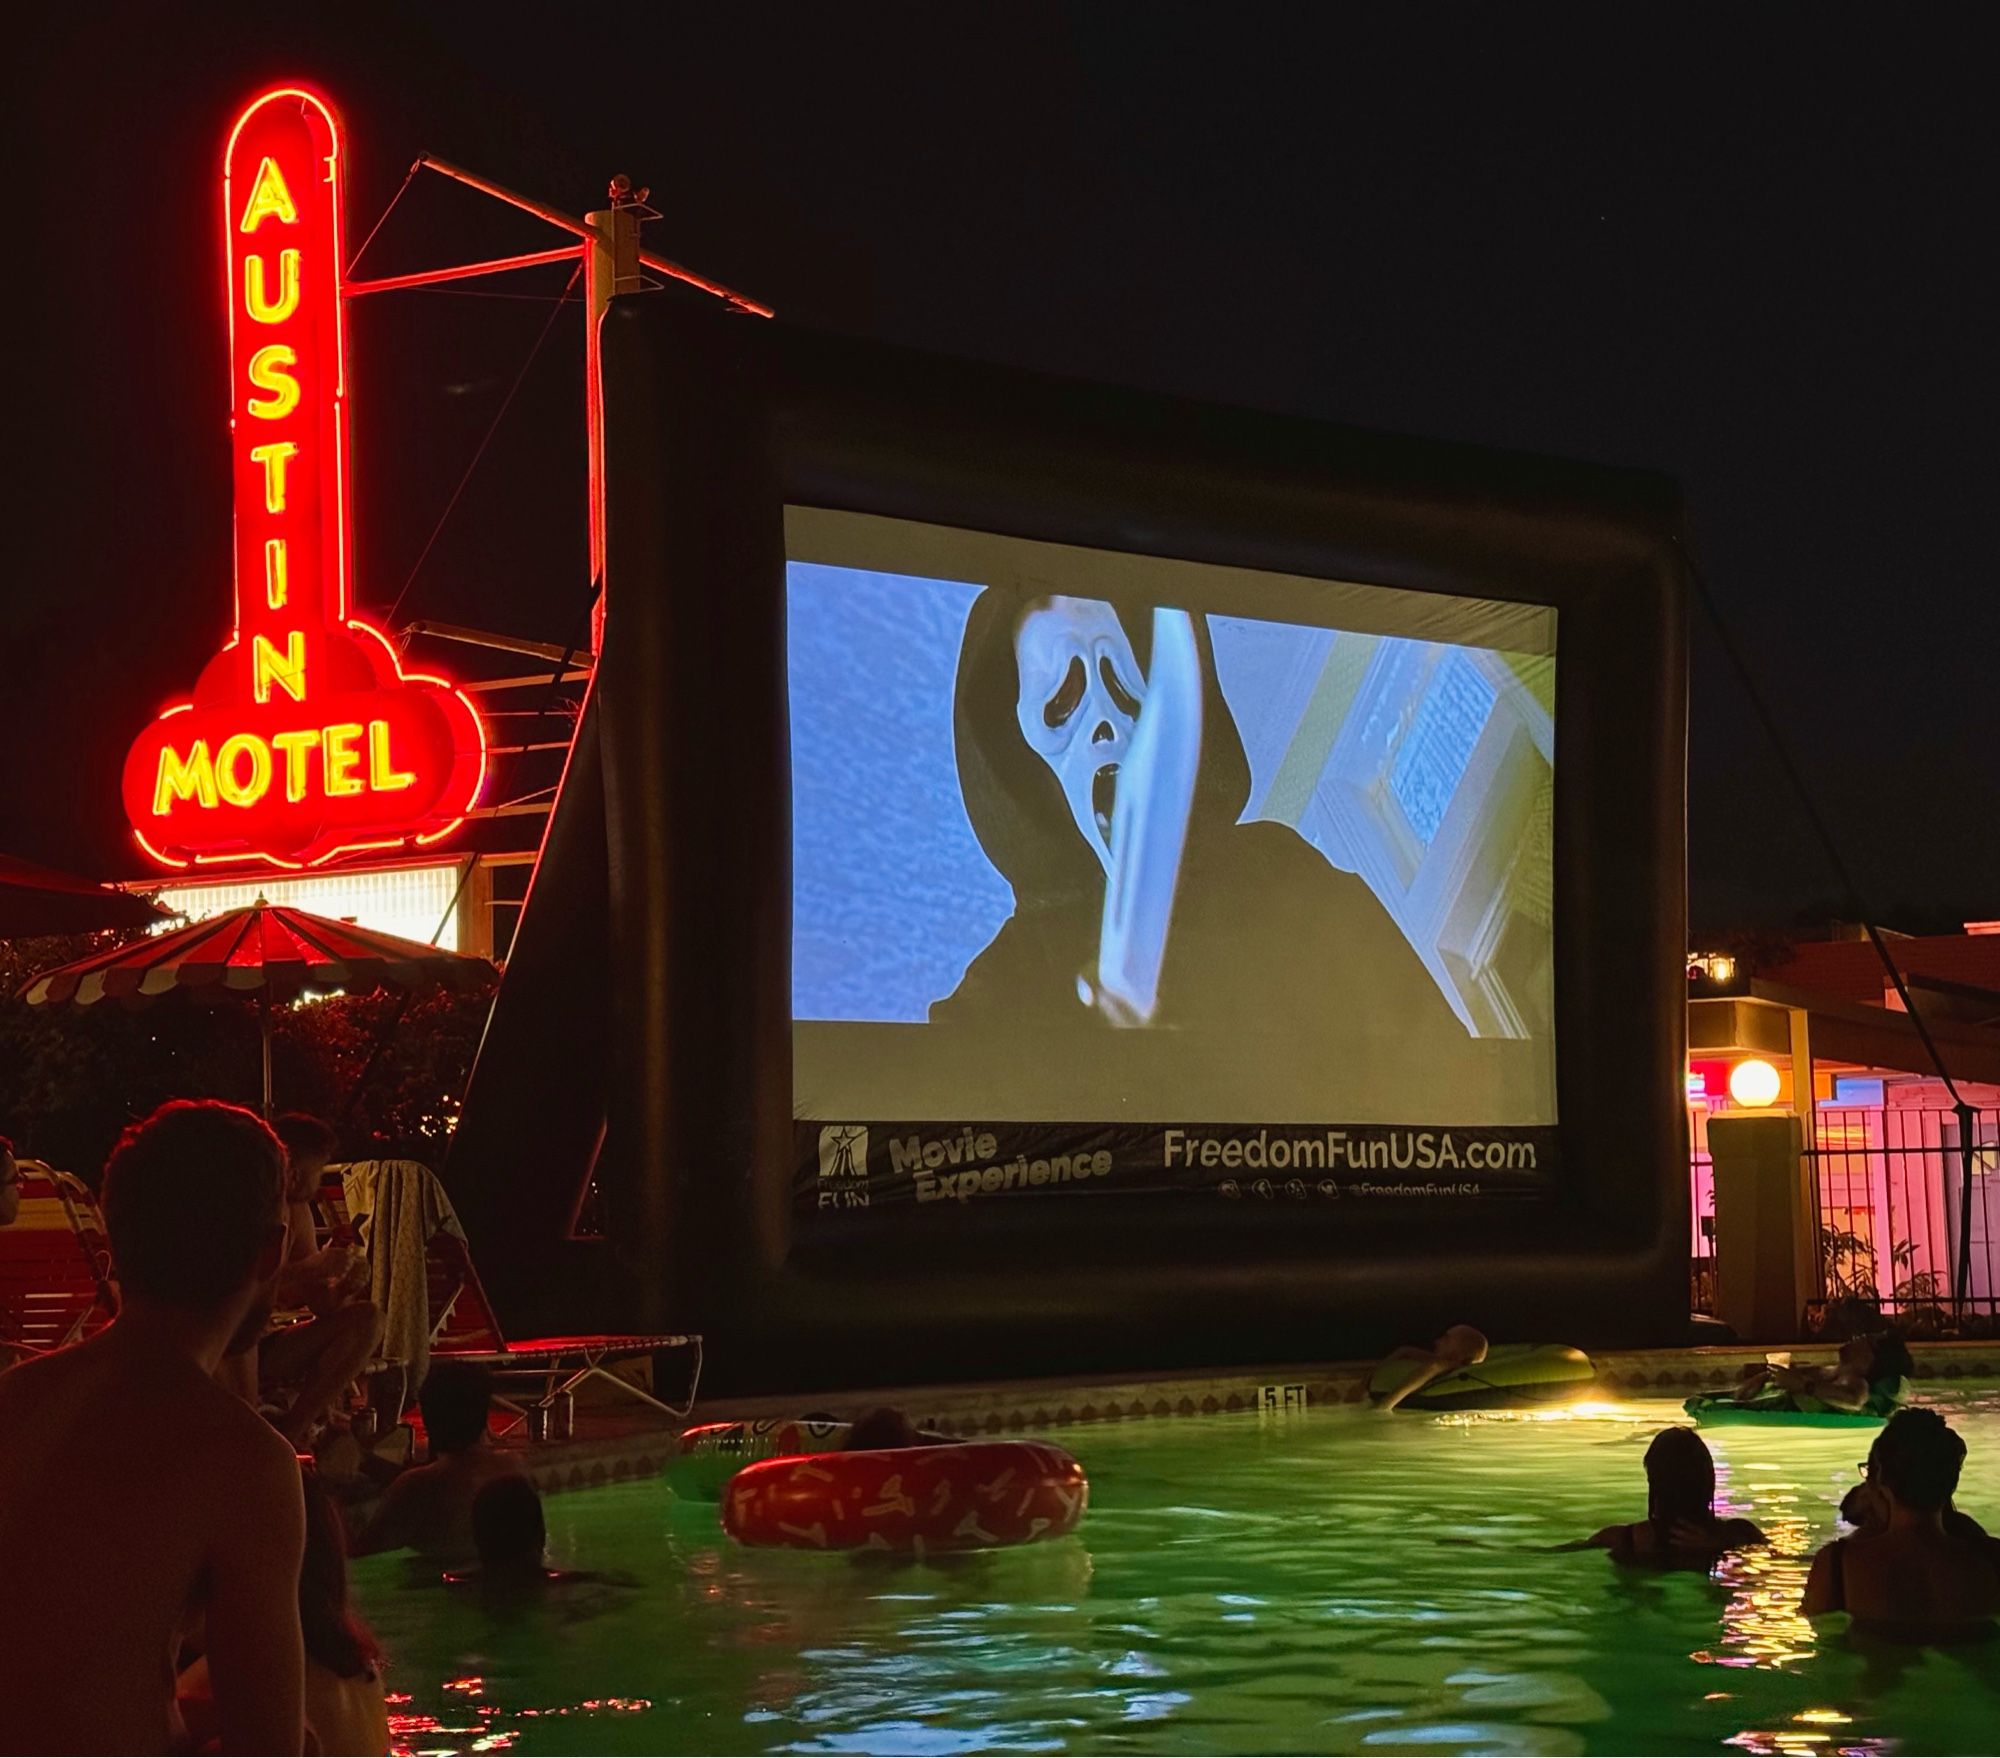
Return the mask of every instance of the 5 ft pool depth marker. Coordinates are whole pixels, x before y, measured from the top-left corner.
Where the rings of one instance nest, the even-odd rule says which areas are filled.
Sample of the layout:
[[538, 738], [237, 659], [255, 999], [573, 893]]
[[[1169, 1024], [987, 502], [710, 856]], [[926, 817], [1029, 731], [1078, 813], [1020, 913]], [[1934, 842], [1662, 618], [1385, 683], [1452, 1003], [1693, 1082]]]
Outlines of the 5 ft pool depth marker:
[[316, 866], [345, 853], [434, 843], [457, 827], [476, 802], [485, 775], [485, 734], [469, 698], [444, 678], [406, 673], [383, 631], [350, 612], [351, 516], [342, 239], [342, 150], [337, 120], [324, 98], [290, 86], [260, 95], [235, 122], [225, 153], [223, 188], [234, 499], [234, 632], [200, 675], [191, 699], [173, 704], [133, 742], [124, 765], [123, 802], [140, 846], [165, 866], [253, 861], [285, 867]]

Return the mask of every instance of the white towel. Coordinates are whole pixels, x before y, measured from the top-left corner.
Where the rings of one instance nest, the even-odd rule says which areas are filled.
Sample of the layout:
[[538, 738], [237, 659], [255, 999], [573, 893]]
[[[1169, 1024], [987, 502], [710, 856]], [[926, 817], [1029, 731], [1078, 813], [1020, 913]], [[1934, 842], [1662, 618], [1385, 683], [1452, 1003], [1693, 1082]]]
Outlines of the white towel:
[[385, 1316], [384, 1357], [404, 1363], [411, 1394], [423, 1385], [436, 1317], [430, 1311], [426, 1250], [431, 1239], [442, 1231], [465, 1237], [449, 1197], [430, 1168], [413, 1160], [372, 1160], [353, 1163], [340, 1169], [348, 1213], [369, 1261], [371, 1298]]

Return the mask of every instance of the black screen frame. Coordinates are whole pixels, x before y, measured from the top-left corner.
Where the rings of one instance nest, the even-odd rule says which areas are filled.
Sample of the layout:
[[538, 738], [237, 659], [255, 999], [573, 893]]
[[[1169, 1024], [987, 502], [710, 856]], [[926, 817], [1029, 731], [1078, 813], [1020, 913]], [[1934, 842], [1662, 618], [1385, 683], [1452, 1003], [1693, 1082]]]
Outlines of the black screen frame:
[[[1195, 404], [897, 349], [648, 298], [623, 298], [605, 319], [608, 540], [606, 637], [585, 720], [601, 770], [609, 941], [603, 1149], [596, 1166], [613, 1225], [599, 1309], [629, 1324], [705, 1334], [712, 1377], [737, 1389], [811, 1388], [1335, 1357], [1466, 1318], [1497, 1334], [1636, 1345], [1677, 1339], [1685, 1326], [1684, 847], [1686, 648], [1680, 493], [1666, 478]], [[833, 1242], [803, 1238], [792, 1223], [789, 744], [783, 635], [788, 503], [1272, 572], [1553, 606], [1557, 613], [1554, 930], [1559, 1166], [1549, 1199], [1495, 1212], [1350, 1204], [1283, 1213], [1126, 1194], [1101, 1218], [1044, 1202], [858, 1216]]]

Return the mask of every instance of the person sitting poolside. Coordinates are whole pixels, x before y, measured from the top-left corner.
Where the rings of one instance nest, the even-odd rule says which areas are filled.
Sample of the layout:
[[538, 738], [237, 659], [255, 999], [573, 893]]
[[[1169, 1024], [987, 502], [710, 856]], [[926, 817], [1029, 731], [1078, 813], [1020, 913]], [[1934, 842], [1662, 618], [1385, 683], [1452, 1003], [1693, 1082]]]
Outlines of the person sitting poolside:
[[884, 1450], [952, 1444], [950, 1437], [918, 1428], [907, 1414], [899, 1409], [885, 1406], [874, 1409], [852, 1424], [842, 1446], [843, 1451]]
[[470, 1363], [440, 1360], [431, 1365], [418, 1399], [431, 1454], [430, 1462], [404, 1471], [388, 1485], [373, 1515], [354, 1542], [353, 1554], [357, 1556], [406, 1547], [435, 1559], [465, 1558], [473, 1553], [472, 1507], [482, 1488], [500, 1478], [520, 1474], [520, 1463], [492, 1443], [488, 1427], [493, 1385], [487, 1369]]
[[1374, 1407], [1381, 1412], [1391, 1411], [1441, 1377], [1485, 1361], [1489, 1348], [1488, 1338], [1472, 1326], [1461, 1324], [1448, 1328], [1429, 1349], [1405, 1345], [1391, 1352], [1383, 1363], [1409, 1362], [1408, 1376], [1388, 1392], [1373, 1396]]
[[1842, 1344], [1832, 1367], [1793, 1367], [1786, 1363], [1765, 1362], [1746, 1366], [1733, 1391], [1703, 1401], [1809, 1413], [1826, 1411], [1887, 1416], [1905, 1404], [1913, 1362], [1903, 1340], [1894, 1331], [1849, 1339]]
[[161, 1752], [186, 1749], [173, 1686], [178, 1633], [195, 1606], [204, 1609], [221, 1751], [297, 1754], [302, 1740], [302, 1651], [297, 1586], [305, 1535], [300, 1474], [292, 1448], [213, 1376], [225, 1353], [255, 1348], [286, 1247], [283, 1149], [260, 1118], [233, 1105], [182, 1101], [167, 1104], [123, 1135], [103, 1174], [103, 1219], [123, 1298], [117, 1318], [97, 1336], [0, 1373], [0, 1580], [5, 1580], [6, 1636], [0, 1643], [0, 1752]]
[[367, 1259], [345, 1245], [317, 1246], [311, 1204], [322, 1176], [337, 1147], [337, 1137], [325, 1123], [304, 1113], [286, 1113], [272, 1125], [287, 1155], [288, 1255], [274, 1300], [276, 1308], [309, 1311], [311, 1319], [277, 1326], [264, 1337], [256, 1354], [226, 1363], [222, 1378], [250, 1402], [271, 1399], [274, 1425], [296, 1447], [304, 1447], [378, 1351], [383, 1335], [383, 1315], [370, 1298]]
[[1713, 1507], [1716, 1484], [1714, 1459], [1707, 1445], [1694, 1430], [1678, 1426], [1660, 1430], [1649, 1445], [1643, 1461], [1648, 1485], [1648, 1514], [1642, 1522], [1604, 1527], [1584, 1540], [1556, 1548], [1564, 1550], [1604, 1548], [1620, 1563], [1673, 1567], [1705, 1566], [1726, 1551], [1766, 1542], [1766, 1535], [1747, 1518], [1717, 1516]]
[[[383, 1658], [379, 1645], [351, 1604], [344, 1528], [339, 1510], [313, 1472], [303, 1477], [307, 1542], [297, 1590], [305, 1659], [304, 1692], [305, 1721], [311, 1749], [323, 1754], [384, 1755], [392, 1748], [382, 1676]], [[205, 1654], [182, 1671], [178, 1688], [181, 1705], [193, 1735], [206, 1738], [214, 1703]]]
[[1943, 1642], [1990, 1635], [2000, 1611], [2000, 1573], [1988, 1548], [1947, 1532], [1944, 1515], [1957, 1488], [1966, 1444], [1934, 1410], [1908, 1409], [1894, 1414], [1871, 1450], [1871, 1481], [1887, 1503], [1886, 1520], [1824, 1546], [1813, 1560], [1800, 1609], [1809, 1619], [1846, 1611], [1855, 1632], [1909, 1642]]

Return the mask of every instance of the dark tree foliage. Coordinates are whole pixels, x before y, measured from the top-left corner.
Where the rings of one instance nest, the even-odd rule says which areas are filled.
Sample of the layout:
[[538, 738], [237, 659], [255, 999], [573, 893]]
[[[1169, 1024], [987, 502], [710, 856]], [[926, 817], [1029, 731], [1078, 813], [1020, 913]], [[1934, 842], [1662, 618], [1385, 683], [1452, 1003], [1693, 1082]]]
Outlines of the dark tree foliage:
[[[11, 1135], [20, 1151], [94, 1179], [123, 1127], [173, 1097], [218, 1097], [256, 1107], [262, 1098], [259, 1017], [255, 999], [230, 994], [208, 1003], [177, 993], [142, 1006], [28, 1007], [18, 998], [22, 987], [41, 971], [118, 944], [128, 934], [0, 942], [0, 1134]], [[349, 1158], [405, 1156], [440, 1163], [491, 1003], [491, 983], [462, 994], [436, 989], [340, 995], [272, 1010], [274, 1097], [279, 1108], [310, 1110], [336, 1125]]]

